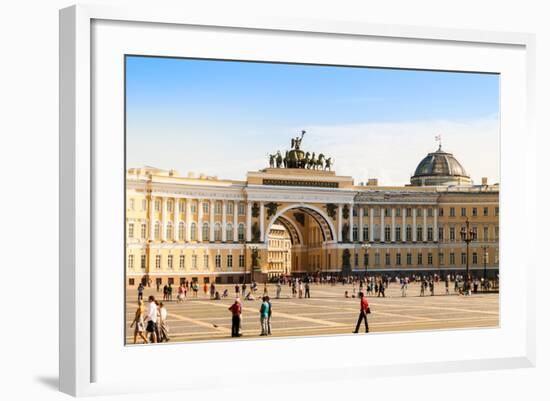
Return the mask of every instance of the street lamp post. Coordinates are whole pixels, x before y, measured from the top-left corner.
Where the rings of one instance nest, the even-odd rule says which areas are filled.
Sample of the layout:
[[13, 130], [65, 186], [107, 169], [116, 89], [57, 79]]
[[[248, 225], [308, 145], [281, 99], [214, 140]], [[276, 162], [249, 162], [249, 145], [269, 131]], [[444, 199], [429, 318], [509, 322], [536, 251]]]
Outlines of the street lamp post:
[[368, 255], [368, 250], [371, 246], [371, 244], [369, 243], [365, 243], [360, 246], [364, 249], [364, 257], [367, 256], [365, 260], [365, 276], [369, 275], [368, 274], [368, 262], [369, 264]]
[[484, 254], [484, 280], [483, 284], [484, 288], [483, 289], [487, 288], [487, 268], [488, 252], [489, 246], [485, 245], [481, 247], [483, 248]]
[[462, 228], [460, 234], [461, 234], [461, 238], [466, 244], [466, 273], [465, 282], [470, 280], [469, 267], [469, 246], [470, 242], [476, 240], [476, 232], [472, 229], [470, 229], [470, 226], [468, 218], [466, 221], [466, 226]]

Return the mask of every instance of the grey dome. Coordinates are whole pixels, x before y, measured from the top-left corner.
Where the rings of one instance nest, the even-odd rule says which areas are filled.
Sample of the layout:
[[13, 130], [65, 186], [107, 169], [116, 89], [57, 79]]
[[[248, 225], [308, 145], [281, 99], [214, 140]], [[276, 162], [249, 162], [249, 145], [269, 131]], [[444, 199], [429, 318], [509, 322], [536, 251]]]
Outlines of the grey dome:
[[419, 163], [411, 180], [411, 184], [419, 186], [430, 185], [436, 185], [471, 184], [471, 180], [469, 175], [463, 167], [451, 153], [444, 152], [440, 147], [436, 152], [430, 153]]

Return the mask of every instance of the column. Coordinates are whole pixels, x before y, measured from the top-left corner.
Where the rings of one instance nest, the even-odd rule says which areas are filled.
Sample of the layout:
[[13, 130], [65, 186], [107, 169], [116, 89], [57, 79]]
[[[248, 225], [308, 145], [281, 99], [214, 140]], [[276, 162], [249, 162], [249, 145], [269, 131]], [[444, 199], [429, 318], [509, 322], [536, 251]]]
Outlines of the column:
[[203, 212], [202, 201], [203, 200], [199, 199], [197, 200], [198, 210], [197, 208], [198, 215], [197, 240], [198, 242], [202, 242], [202, 232], [203, 216]]
[[252, 204], [251, 202], [247, 202], [246, 221], [246, 241], [249, 242], [252, 240], [252, 233], [251, 228], [252, 222], [251, 224], [252, 218]]
[[352, 242], [353, 242], [353, 203], [350, 203], [349, 208], [350, 209], [349, 214], [349, 241]]
[[374, 209], [372, 206], [370, 209], [370, 215], [369, 222], [370, 226], [369, 228], [370, 232], [370, 236], [369, 241], [372, 242], [374, 241]]
[[179, 238], [179, 200], [178, 198], [174, 198], [174, 221], [173, 234], [173, 238], [174, 242], [177, 242]]
[[209, 238], [210, 242], [213, 242], [215, 238], [214, 237], [215, 216], [215, 200], [211, 200], [209, 209], [210, 215], [210, 225], [209, 230], [210, 228], [210, 233]]
[[238, 201], [234, 201], [233, 214], [233, 238], [235, 242], [238, 241], [238, 209], [239, 203]]
[[342, 242], [342, 206], [340, 203], [338, 206], [337, 226], [337, 230], [338, 230], [337, 234], [337, 238], [338, 242]]
[[416, 207], [412, 207], [412, 238], [413, 242], [416, 242], [417, 240], [417, 234], [416, 219], [417, 209]]
[[166, 241], [167, 225], [168, 220], [167, 217], [167, 208], [168, 198], [164, 197], [162, 199], [162, 241]]
[[437, 224], [439, 209], [440, 208], [436, 207], [435, 210], [433, 221], [433, 227], [434, 225], [433, 231], [434, 229], [433, 234], [434, 242], [438, 242], [439, 241], [439, 237], [438, 222]]
[[263, 242], [264, 242], [264, 202], [260, 202], [260, 241]]
[[222, 202], [222, 227], [221, 225], [222, 233], [222, 241], [225, 242], [227, 241], [226, 230], [226, 202], [224, 199]]
[[396, 238], [395, 237], [395, 216], [396, 210], [395, 212], [395, 207], [392, 207], [391, 212], [391, 241], [394, 242], [395, 242]]
[[358, 227], [359, 233], [358, 232], [359, 237], [359, 241], [362, 242], [364, 241], [363, 228], [364, 209], [363, 206], [359, 206], [359, 223]]
[[150, 234], [149, 237], [150, 241], [154, 241], [154, 228], [155, 224], [154, 213], [154, 203], [155, 199], [151, 193], [150, 199], [149, 212], [149, 230]]
[[189, 198], [187, 198], [185, 203], [186, 209], [186, 217], [185, 226], [186, 232], [185, 239], [188, 243], [191, 239], [191, 226], [192, 222], [191, 211], [191, 206], [192, 200]]
[[401, 235], [402, 242], [406, 242], [406, 208], [401, 207], [402, 218], [402, 222]]
[[423, 242], [426, 242], [427, 240], [427, 208], [423, 208]]
[[383, 207], [379, 210], [381, 211], [380, 215], [381, 223], [380, 227], [381, 231], [380, 234], [380, 238], [381, 242], [385, 242], [385, 220], [384, 222], [385, 216], [385, 207]]

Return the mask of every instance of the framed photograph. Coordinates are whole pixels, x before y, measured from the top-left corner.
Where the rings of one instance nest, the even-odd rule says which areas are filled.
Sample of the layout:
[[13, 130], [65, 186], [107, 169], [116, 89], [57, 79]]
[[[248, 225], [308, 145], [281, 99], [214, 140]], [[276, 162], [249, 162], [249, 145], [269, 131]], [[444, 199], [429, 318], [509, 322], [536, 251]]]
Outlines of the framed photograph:
[[[376, 376], [534, 366], [534, 284], [528, 278], [533, 267], [527, 222], [535, 219], [536, 211], [528, 200], [534, 187], [527, 154], [535, 139], [531, 127], [534, 39], [531, 35], [322, 21], [266, 19], [242, 20], [218, 16], [76, 5], [60, 12], [60, 318], [60, 390], [75, 395], [171, 390], [232, 387], [232, 361], [239, 360], [239, 373], [253, 380], [267, 373], [275, 380], [306, 382], [353, 375], [357, 380]], [[147, 381], [135, 377], [135, 366], [153, 366], [160, 361], [165, 369], [149, 371]], [[287, 364], [290, 356], [300, 354], [300, 364]]]

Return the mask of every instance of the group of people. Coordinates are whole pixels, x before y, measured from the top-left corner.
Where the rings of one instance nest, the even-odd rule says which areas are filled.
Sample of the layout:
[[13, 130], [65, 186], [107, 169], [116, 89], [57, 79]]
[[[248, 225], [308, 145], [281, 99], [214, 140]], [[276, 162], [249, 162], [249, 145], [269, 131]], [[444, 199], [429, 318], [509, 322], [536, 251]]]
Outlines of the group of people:
[[[260, 317], [260, 323], [261, 331], [260, 336], [266, 336], [271, 335], [272, 304], [269, 297], [270, 296], [263, 296], [259, 311]], [[232, 316], [232, 320], [231, 337], [242, 337], [242, 321], [241, 316], [243, 308], [239, 297], [236, 297], [234, 303], [228, 308]]]
[[167, 319], [168, 315], [166, 308], [163, 302], [156, 301], [154, 296], [150, 295], [148, 299], [147, 312], [145, 310], [142, 298], [138, 300], [138, 306], [133, 320], [130, 327], [134, 329], [134, 344], [136, 344], [138, 335], [146, 344], [149, 343], [165, 342], [169, 341], [168, 332], [169, 331]]

